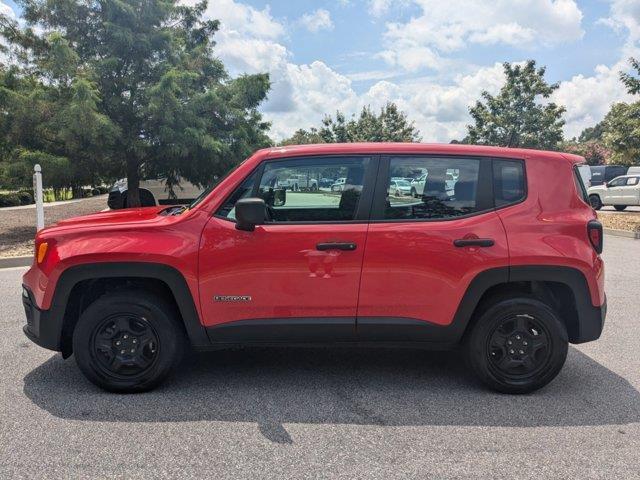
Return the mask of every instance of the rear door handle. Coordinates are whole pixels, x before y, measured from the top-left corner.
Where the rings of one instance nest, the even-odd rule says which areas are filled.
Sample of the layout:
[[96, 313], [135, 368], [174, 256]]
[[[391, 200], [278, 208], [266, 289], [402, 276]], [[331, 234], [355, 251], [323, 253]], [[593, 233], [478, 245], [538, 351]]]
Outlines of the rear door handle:
[[318, 243], [315, 248], [320, 251], [334, 250], [338, 250], [351, 251], [356, 250], [357, 244], [350, 242], [327, 242], [323, 243]]
[[464, 239], [457, 239], [453, 241], [454, 246], [459, 247], [467, 247], [471, 246], [484, 247], [492, 247], [495, 243], [493, 239], [483, 238], [466, 238]]

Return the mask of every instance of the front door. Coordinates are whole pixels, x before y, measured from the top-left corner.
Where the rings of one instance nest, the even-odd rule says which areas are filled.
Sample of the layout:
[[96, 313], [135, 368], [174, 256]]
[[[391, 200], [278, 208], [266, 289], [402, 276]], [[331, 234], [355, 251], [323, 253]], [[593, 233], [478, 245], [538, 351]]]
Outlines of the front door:
[[[469, 284], [479, 272], [496, 267], [508, 267], [508, 250], [504, 228], [494, 208], [493, 169], [502, 180], [495, 186], [502, 205], [519, 202], [524, 194], [523, 162], [473, 158], [425, 156], [397, 156], [381, 159], [363, 266], [357, 323], [358, 336], [361, 340], [382, 341], [446, 341], [453, 318]], [[391, 190], [386, 196], [389, 182], [395, 177], [409, 177], [427, 172], [424, 189], [418, 198]]]
[[604, 204], [611, 205], [624, 204], [624, 190], [626, 182], [626, 177], [619, 177], [612, 180], [607, 184], [607, 188], [604, 197]]
[[[358, 290], [367, 231], [367, 225], [377, 159], [360, 156], [333, 156], [276, 160], [267, 162], [242, 183], [205, 227], [202, 238], [199, 264], [201, 307], [211, 340], [215, 342], [302, 342], [320, 340], [352, 340], [354, 335]], [[261, 196], [267, 204], [267, 221], [250, 232], [236, 230], [234, 219], [234, 206], [238, 198]], [[327, 179], [346, 178], [344, 188], [338, 191], [332, 190]]]

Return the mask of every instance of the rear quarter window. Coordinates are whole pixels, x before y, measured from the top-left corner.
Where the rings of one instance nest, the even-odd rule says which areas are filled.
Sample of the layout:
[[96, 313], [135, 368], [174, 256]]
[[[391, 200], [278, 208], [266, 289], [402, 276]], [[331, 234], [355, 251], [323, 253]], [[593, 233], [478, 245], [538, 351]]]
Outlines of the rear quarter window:
[[493, 160], [493, 166], [494, 188], [494, 200], [496, 208], [520, 202], [524, 199], [526, 194], [525, 177], [524, 162], [517, 160]]
[[574, 179], [577, 193], [586, 204], [590, 205], [587, 191], [582, 179], [578, 166], [574, 166]]

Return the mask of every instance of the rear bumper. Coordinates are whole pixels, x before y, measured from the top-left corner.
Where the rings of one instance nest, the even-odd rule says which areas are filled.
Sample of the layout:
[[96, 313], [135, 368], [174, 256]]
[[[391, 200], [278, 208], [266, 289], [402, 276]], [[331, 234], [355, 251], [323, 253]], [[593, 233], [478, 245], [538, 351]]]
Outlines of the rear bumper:
[[61, 336], [63, 319], [50, 315], [50, 311], [37, 309], [32, 293], [24, 284], [22, 298], [27, 324], [23, 326], [23, 331], [28, 338], [39, 346], [50, 350], [61, 351]]
[[583, 343], [596, 340], [600, 337], [604, 327], [607, 310], [607, 302], [606, 295], [603, 304], [598, 307], [583, 308], [579, 309], [578, 314], [579, 318], [578, 333], [577, 337], [570, 339], [571, 343]]

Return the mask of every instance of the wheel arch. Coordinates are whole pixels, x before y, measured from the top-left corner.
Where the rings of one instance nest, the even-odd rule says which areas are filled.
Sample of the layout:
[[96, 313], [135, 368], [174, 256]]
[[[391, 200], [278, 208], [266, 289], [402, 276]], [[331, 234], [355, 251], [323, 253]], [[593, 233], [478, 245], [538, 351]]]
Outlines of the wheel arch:
[[179, 271], [169, 265], [145, 262], [119, 262], [115, 263], [97, 263], [74, 266], [63, 271], [57, 283], [51, 307], [51, 314], [63, 319], [60, 341], [60, 348], [65, 358], [71, 355], [71, 336], [81, 312], [107, 288], [122, 288], [134, 285], [163, 295], [170, 295], [169, 301], [173, 301], [181, 317], [186, 331], [191, 343], [194, 347], [204, 347], [210, 344], [204, 328], [201, 324], [194, 300], [184, 277]]
[[573, 267], [555, 266], [513, 266], [487, 270], [477, 275], [470, 284], [455, 314], [453, 325], [458, 325], [455, 332], [460, 340], [469, 332], [480, 313], [500, 299], [511, 298], [518, 295], [531, 295], [551, 305], [558, 313], [564, 322], [571, 343], [581, 343], [597, 339], [600, 335], [603, 326], [605, 310], [601, 307], [594, 307], [591, 303], [591, 298], [588, 285], [583, 273]]

